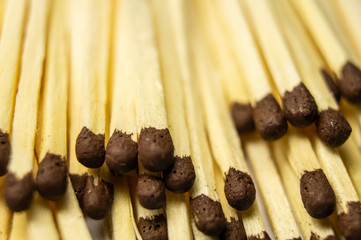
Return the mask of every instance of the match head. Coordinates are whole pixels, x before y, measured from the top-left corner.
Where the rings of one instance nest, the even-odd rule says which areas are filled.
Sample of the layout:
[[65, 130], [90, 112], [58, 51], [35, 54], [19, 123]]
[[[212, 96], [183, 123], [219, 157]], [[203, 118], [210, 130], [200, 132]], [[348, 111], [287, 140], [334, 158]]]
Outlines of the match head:
[[4, 133], [1, 129], [0, 132], [0, 176], [2, 176], [6, 174], [7, 172], [7, 166], [9, 161], [10, 155], [10, 151], [11, 149], [10, 144], [9, 137], [8, 133]]
[[31, 173], [27, 173], [23, 178], [19, 179], [11, 172], [9, 172], [6, 179], [4, 190], [4, 194], [5, 200], [9, 209], [15, 212], [19, 212], [28, 209], [30, 205], [33, 198], [34, 184]]
[[255, 127], [252, 114], [252, 106], [249, 104], [244, 104], [236, 102], [235, 101], [232, 105], [231, 110], [232, 118], [238, 132], [239, 133], [248, 133], [253, 131]]
[[163, 181], [161, 179], [145, 174], [141, 174], [138, 179], [136, 190], [137, 197], [140, 203], [144, 208], [151, 209], [157, 209], [162, 208], [165, 204], [165, 189]]
[[164, 170], [173, 164], [174, 158], [174, 147], [172, 139], [168, 128], [164, 129], [158, 129], [152, 127], [144, 128], [140, 131], [138, 147], [139, 160], [147, 170], [157, 172]]
[[329, 182], [325, 175], [321, 169], [318, 169], [313, 171], [305, 171], [300, 180], [300, 189], [302, 201], [306, 210], [311, 217], [318, 218], [323, 218], [327, 217], [333, 213], [336, 204], [336, 200], [334, 192]]
[[248, 209], [252, 205], [255, 200], [256, 196], [256, 190], [252, 178], [246, 173], [239, 170], [233, 169], [235, 168], [230, 168], [227, 173], [225, 179], [224, 191], [229, 205], [238, 210], [244, 210]]
[[165, 218], [163, 214], [161, 214], [155, 216], [151, 218], [142, 218], [144, 217], [139, 218], [137, 226], [139, 231], [141, 235], [144, 240], [167, 240], [168, 238], [167, 227], [167, 223]]
[[339, 102], [341, 98], [341, 94], [340, 90], [337, 85], [336, 82], [337, 81], [334, 81], [332, 77], [325, 69], [321, 69], [321, 75], [322, 75], [324, 80], [327, 85], [329, 90], [330, 90], [337, 102]]
[[102, 166], [104, 162], [105, 158], [105, 151], [104, 144], [105, 138], [103, 134], [97, 134], [99, 135], [94, 134], [91, 130], [86, 127], [83, 127], [77, 138], [76, 143], [76, 155], [79, 162], [85, 166], [89, 168], [98, 168]]
[[328, 145], [332, 147], [338, 147], [342, 145], [349, 137], [351, 133], [352, 129], [348, 122], [341, 113], [337, 110], [329, 108], [328, 109], [320, 112], [317, 120], [316, 121], [316, 127], [317, 133], [321, 140]]
[[226, 226], [224, 232], [220, 235], [219, 239], [222, 240], [247, 240], [247, 238], [244, 227], [241, 221], [239, 220], [237, 220], [232, 217], [230, 222], [226, 221]]
[[177, 193], [184, 193], [190, 190], [194, 183], [196, 176], [194, 166], [192, 160], [190, 156], [181, 157], [175, 156], [174, 164], [172, 165], [163, 172], [163, 178], [165, 183], [165, 187], [170, 191]]
[[348, 100], [353, 103], [360, 103], [361, 101], [361, 70], [351, 62], [347, 62], [343, 67], [341, 73], [341, 77], [338, 83], [338, 85], [343, 96]]
[[286, 91], [282, 97], [283, 107], [284, 113], [287, 119], [293, 126], [298, 127], [305, 127], [311, 124], [316, 120], [318, 112], [318, 108], [315, 101], [313, 97], [306, 87], [301, 83], [290, 92]]
[[224, 230], [226, 225], [226, 221], [224, 215], [221, 204], [217, 201], [215, 201], [203, 194], [191, 199], [191, 208], [194, 218], [195, 223], [198, 229], [202, 232], [207, 235], [214, 236], [219, 236]]
[[85, 186], [87, 182], [88, 174], [79, 175], [77, 174], [69, 174], [70, 179], [75, 193], [81, 209], [83, 209], [83, 198]]
[[348, 202], [347, 205], [347, 213], [343, 212], [338, 215], [338, 218], [341, 230], [343, 234], [347, 240], [357, 240], [361, 239], [361, 205], [359, 201], [357, 202]]
[[288, 127], [286, 119], [278, 103], [272, 94], [269, 94], [257, 102], [253, 110], [253, 116], [255, 124], [257, 130], [260, 134], [262, 138], [269, 141], [276, 140], [282, 137], [287, 131]]
[[117, 130], [116, 129], [110, 138], [107, 145], [105, 159], [107, 165], [113, 175], [118, 176], [136, 168], [137, 164], [138, 151], [138, 147], [137, 143], [132, 140], [130, 135]]
[[36, 178], [36, 187], [41, 196], [48, 200], [52, 201], [56, 201], [60, 199], [65, 194], [67, 185], [67, 169], [65, 161], [61, 156], [49, 153], [47, 153], [42, 162], [40, 162]]
[[267, 232], [263, 231], [263, 233], [264, 237], [261, 238], [260, 236], [256, 236], [252, 235], [248, 237], [248, 240], [271, 240], [271, 239], [268, 234]]
[[107, 216], [111, 209], [114, 198], [114, 192], [113, 185], [105, 181], [93, 176], [88, 176], [86, 184], [84, 189], [83, 200], [82, 198], [83, 204], [83, 209], [86, 214], [90, 217], [97, 220], [103, 219]]

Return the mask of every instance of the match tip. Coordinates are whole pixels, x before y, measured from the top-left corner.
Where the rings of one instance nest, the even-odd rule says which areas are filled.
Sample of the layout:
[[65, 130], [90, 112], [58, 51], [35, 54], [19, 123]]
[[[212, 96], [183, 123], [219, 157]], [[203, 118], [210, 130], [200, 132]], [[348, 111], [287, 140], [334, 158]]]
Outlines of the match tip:
[[224, 191], [228, 202], [232, 207], [238, 210], [246, 210], [252, 205], [255, 200], [256, 196], [256, 190], [252, 178], [246, 173], [239, 170], [233, 169], [235, 168], [230, 168], [227, 173], [225, 179]]
[[173, 164], [174, 158], [174, 147], [172, 139], [168, 128], [164, 129], [158, 129], [151, 127], [141, 129], [139, 137], [139, 147], [138, 149], [139, 159], [143, 166], [150, 171], [158, 172], [164, 170]]
[[347, 205], [347, 213], [343, 212], [338, 215], [339, 223], [341, 230], [343, 234], [347, 240], [357, 240], [361, 239], [361, 205], [359, 201], [355, 202], [348, 202]]
[[256, 236], [252, 235], [248, 237], [248, 240], [271, 240], [271, 239], [266, 231], [261, 232], [263, 233], [263, 237], [259, 236]]
[[168, 240], [167, 224], [166, 220], [163, 214], [161, 214], [155, 216], [151, 218], [142, 218], [144, 217], [139, 218], [137, 226], [139, 231], [141, 235], [144, 240]]
[[318, 108], [315, 101], [313, 97], [306, 87], [301, 83], [294, 88], [291, 92], [287, 91], [284, 94], [282, 98], [283, 106], [284, 113], [287, 119], [293, 126], [298, 127], [305, 127], [311, 124], [316, 120], [318, 113]]
[[341, 92], [344, 97], [348, 100], [353, 103], [360, 103], [361, 101], [361, 70], [351, 62], [347, 62], [343, 67], [341, 73], [341, 77], [338, 83]]
[[0, 132], [0, 176], [2, 176], [6, 174], [7, 172], [7, 166], [9, 161], [10, 155], [10, 151], [11, 149], [10, 144], [9, 137], [8, 133], [4, 133], [1, 129]]
[[255, 107], [253, 110], [253, 115], [256, 128], [262, 138], [269, 141], [276, 140], [282, 137], [287, 131], [288, 127], [286, 119], [278, 103], [272, 94], [269, 94], [257, 102]]
[[248, 133], [253, 131], [255, 127], [252, 114], [252, 106], [249, 104], [244, 104], [236, 102], [235, 101], [232, 105], [231, 110], [231, 114], [238, 133]]
[[332, 214], [335, 208], [336, 200], [334, 192], [329, 182], [325, 175], [321, 169], [318, 169], [313, 171], [305, 171], [300, 180], [300, 189], [302, 201], [306, 210], [309, 214], [311, 216], [315, 218], [324, 218]]
[[117, 130], [116, 129], [110, 138], [107, 145], [105, 159], [106, 163], [112, 174], [118, 176], [136, 168], [137, 164], [138, 150], [138, 146], [136, 142], [131, 139], [131, 135], [122, 132]]
[[337, 102], [339, 102], [341, 98], [341, 93], [336, 83], [333, 79], [331, 75], [324, 69], [321, 69], [321, 74], [324, 80], [327, 85], [329, 90], [330, 90], [334, 97]]
[[221, 234], [219, 239], [222, 240], [247, 240], [247, 238], [244, 227], [241, 221], [239, 220], [237, 220], [232, 217], [230, 222], [226, 221], [226, 226], [224, 232]]
[[67, 168], [64, 160], [61, 156], [49, 153], [48, 152], [42, 162], [40, 162], [36, 178], [36, 187], [41, 196], [48, 200], [53, 201], [57, 201], [65, 194], [67, 185]]
[[79, 204], [80, 208], [84, 209], [83, 208], [83, 198], [85, 186], [87, 182], [88, 175], [86, 173], [82, 175], [74, 174], [69, 174], [70, 179]]
[[138, 179], [136, 190], [138, 200], [142, 206], [148, 209], [157, 209], [162, 208], [165, 204], [165, 189], [163, 181], [161, 179], [145, 174], [141, 174]]
[[332, 147], [338, 147], [342, 145], [349, 137], [351, 133], [352, 129], [348, 122], [340, 112], [336, 110], [330, 108], [320, 112], [317, 120], [316, 121], [316, 128], [318, 135], [323, 142]]
[[166, 188], [170, 191], [177, 193], [184, 193], [190, 190], [194, 183], [196, 176], [194, 166], [192, 160], [190, 156], [181, 157], [175, 156], [174, 164], [172, 165], [163, 172], [163, 177], [165, 184]]
[[191, 209], [194, 216], [194, 220], [197, 227], [200, 231], [207, 235], [214, 236], [219, 236], [223, 232], [225, 228], [226, 222], [223, 211], [221, 205], [218, 201], [215, 201], [203, 194], [191, 199]]
[[83, 200], [83, 209], [86, 214], [90, 217], [94, 219], [99, 220], [105, 218], [109, 212], [110, 212], [114, 197], [113, 193], [114, 193], [113, 185], [105, 181], [93, 176], [88, 176], [86, 184], [84, 189]]
[[77, 138], [76, 143], [76, 155], [79, 162], [83, 165], [89, 168], [98, 168], [102, 166], [104, 162], [105, 158], [105, 152], [104, 143], [105, 139], [104, 134], [100, 134], [96, 135], [91, 130], [86, 127], [83, 127]]
[[[311, 236], [309, 240], [320, 240], [321, 238], [321, 237], [313, 232], [311, 232]], [[335, 237], [337, 236], [332, 235], [328, 235], [328, 237], [327, 235], [325, 239], [324, 237], [324, 240], [335, 240], [339, 239]]]
[[4, 190], [4, 194], [5, 200], [10, 210], [17, 212], [25, 210], [30, 206], [33, 196], [34, 184], [31, 173], [27, 173], [23, 178], [19, 179], [11, 172], [9, 172], [6, 179]]

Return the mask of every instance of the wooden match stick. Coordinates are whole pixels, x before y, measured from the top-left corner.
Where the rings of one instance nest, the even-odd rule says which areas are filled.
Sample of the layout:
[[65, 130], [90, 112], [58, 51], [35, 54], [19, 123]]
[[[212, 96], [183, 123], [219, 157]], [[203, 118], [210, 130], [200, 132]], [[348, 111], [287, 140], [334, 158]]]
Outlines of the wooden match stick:
[[256, 38], [264, 55], [266, 61], [275, 83], [279, 92], [282, 97], [283, 109], [285, 115], [288, 121], [293, 125], [297, 127], [306, 127], [315, 121], [317, 117], [317, 106], [313, 97], [306, 87], [302, 82], [301, 77], [287, 48], [281, 33], [269, 8], [269, 3], [266, 1], [240, 1], [247, 7], [244, 9], [249, 11], [249, 23], [253, 26]]
[[[0, 198], [0, 239], [8, 239], [9, 233], [10, 231], [10, 227], [12, 219], [12, 215], [13, 215], [9, 208], [8, 208], [4, 199], [5, 198]], [[3, 192], [4, 185], [5, 181], [5, 177], [1, 177], [0, 180], [0, 194], [4, 193]]]
[[28, 7], [28, 1], [18, 0], [20, 1], [10, 1], [7, 5], [2, 28], [0, 47], [0, 65], [3, 66], [0, 70], [0, 98], [2, 99], [2, 103], [0, 107], [0, 138], [1, 142], [0, 147], [0, 176], [6, 175], [10, 155], [10, 139], [13, 116], [19, 73], [20, 66], [21, 52], [23, 40], [23, 34], [25, 26]]
[[294, 58], [295, 62], [302, 77], [304, 83], [314, 97], [317, 104], [319, 113], [316, 122], [316, 129], [319, 137], [328, 145], [333, 147], [337, 147], [341, 145], [347, 140], [351, 133], [351, 127], [347, 121], [339, 111], [338, 105], [329, 91], [327, 86], [320, 73], [321, 66], [323, 65], [322, 60], [307, 33], [305, 29], [297, 18], [290, 5], [288, 5], [288, 1], [281, 1], [277, 4], [271, 4], [275, 14], [274, 15], [278, 17], [277, 21], [279, 26], [281, 26], [283, 33]]
[[4, 17], [6, 10], [7, 4], [7, 0], [0, 0], [0, 39], [1, 37], [2, 31], [4, 19]]
[[158, 60], [158, 51], [156, 47], [154, 27], [150, 7], [148, 2], [144, 0], [125, 0], [123, 3], [124, 9], [129, 27], [130, 46], [132, 54], [131, 57], [137, 73], [137, 97], [141, 128], [139, 135], [138, 146], [139, 159], [146, 169], [156, 172], [164, 170], [173, 164], [174, 160], [174, 148], [172, 139], [168, 127], [163, 88], [160, 73], [160, 68]]
[[34, 184], [32, 173], [34, 158], [35, 137], [37, 121], [39, 96], [45, 55], [47, 20], [50, 8], [50, 1], [42, 0], [37, 0], [32, 3], [30, 13], [22, 59], [21, 73], [16, 100], [15, 110], [13, 124], [11, 152], [12, 152], [4, 192], [6, 203], [12, 211], [21, 211], [27, 209], [31, 202], [33, 196]]
[[259, 187], [273, 230], [276, 239], [295, 239], [301, 240], [301, 238], [296, 222], [294, 218], [284, 190], [282, 186], [282, 182], [273, 161], [272, 154], [268, 145], [258, 137], [254, 136], [247, 136], [245, 143], [245, 151], [251, 164], [255, 178], [259, 185]]
[[[264, 139], [269, 140], [275, 140], [283, 136], [287, 130], [287, 121], [278, 103], [273, 95], [269, 81], [269, 76], [262, 61], [262, 58], [257, 47], [248, 25], [236, 0], [228, 0], [224, 1], [218, 1], [214, 4], [213, 9], [219, 9], [220, 19], [221, 23], [223, 19], [224, 27], [228, 35], [229, 43], [224, 42], [221, 46], [231, 44], [237, 62], [244, 75], [243, 80], [244, 81], [252, 100], [254, 122], [257, 130]], [[213, 24], [208, 24], [206, 25], [213, 28]]]
[[303, 204], [299, 196], [299, 184], [298, 179], [288, 162], [282, 144], [272, 144], [274, 159], [278, 167], [278, 169], [282, 178], [285, 189], [294, 213], [299, 227], [302, 232], [304, 239], [319, 240], [325, 239], [326, 240], [335, 239], [335, 234], [332, 228], [327, 219], [317, 219], [310, 216], [305, 209]]
[[296, 11], [301, 18], [303, 23], [307, 28], [322, 55], [333, 72], [338, 78], [338, 82], [337, 82], [343, 96], [352, 103], [361, 103], [361, 71], [359, 67], [355, 65], [352, 58], [340, 41], [335, 33], [331, 28], [320, 8], [316, 2], [307, 0], [308, 1], [290, 1], [293, 5]]

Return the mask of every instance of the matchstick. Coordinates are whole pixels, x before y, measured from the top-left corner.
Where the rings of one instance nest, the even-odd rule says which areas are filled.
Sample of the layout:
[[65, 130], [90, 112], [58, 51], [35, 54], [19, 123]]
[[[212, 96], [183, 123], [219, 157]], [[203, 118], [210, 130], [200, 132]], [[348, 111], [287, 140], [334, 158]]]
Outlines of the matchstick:
[[278, 90], [282, 98], [283, 108], [284, 113], [288, 121], [293, 125], [297, 127], [305, 127], [313, 123], [317, 117], [317, 106], [313, 97], [307, 88], [302, 82], [301, 76], [297, 70], [294, 62], [286, 46], [286, 44], [271, 12], [267, 1], [240, 1], [246, 6], [244, 10], [249, 12], [249, 23], [253, 28], [259, 45], [264, 54], [265, 60], [268, 66]]
[[271, 240], [266, 230], [261, 214], [259, 207], [257, 202], [255, 202], [250, 208], [244, 211], [238, 212], [242, 219], [245, 230], [246, 231], [247, 239], [252, 240]]
[[327, 240], [331, 239], [335, 239], [335, 234], [330, 224], [327, 219], [317, 219], [310, 216], [305, 209], [298, 192], [299, 186], [299, 182], [297, 177], [288, 162], [282, 144], [272, 144], [273, 154], [275, 162], [276, 163], [286, 191], [289, 199], [289, 202], [292, 206], [293, 213], [294, 213], [299, 227], [302, 232], [304, 239], [320, 240], [324, 239]]
[[296, 239], [301, 240], [301, 236], [289, 205], [286, 194], [283, 188], [281, 179], [273, 162], [274, 161], [269, 146], [258, 137], [254, 136], [247, 136], [244, 141], [245, 148], [245, 152], [247, 155], [252, 168], [260, 190], [273, 230], [276, 239]]
[[[269, 76], [263, 63], [262, 57], [255, 42], [250, 29], [246, 21], [238, 4], [237, 0], [227, 0], [225, 1], [218, 1], [213, 5], [213, 9], [219, 9], [220, 19], [221, 23], [223, 19], [223, 25], [226, 30], [226, 35], [230, 41], [229, 43], [225, 42], [221, 46], [231, 44], [237, 62], [244, 75], [243, 79], [250, 95], [251, 100], [253, 107], [253, 116], [256, 129], [265, 140], [275, 140], [281, 137], [286, 133], [288, 125], [285, 117], [278, 103], [273, 95], [269, 81]], [[207, 23], [208, 28], [210, 28], [217, 23], [212, 24]]]
[[287, 1], [279, 1], [281, 2], [271, 4], [274, 14], [274, 15], [278, 17], [277, 22], [281, 28], [290, 49], [293, 55], [295, 62], [302, 77], [304, 83], [314, 97], [317, 104], [319, 113], [316, 122], [316, 129], [319, 137], [328, 145], [333, 147], [337, 147], [343, 144], [349, 137], [352, 131], [350, 125], [340, 112], [337, 103], [331, 94], [324, 80], [320, 74], [320, 69], [322, 69], [322, 60], [307, 33], [305, 29], [297, 18], [290, 5], [288, 5]]
[[28, 24], [26, 37], [23, 50], [21, 72], [20, 80], [16, 97], [16, 103], [13, 124], [11, 152], [12, 154], [8, 168], [9, 172], [7, 176], [4, 191], [5, 200], [9, 208], [13, 211], [21, 211], [28, 208], [33, 198], [34, 183], [32, 173], [34, 158], [35, 137], [38, 111], [38, 106], [43, 68], [43, 63], [45, 55], [47, 20], [50, 8], [50, 1], [42, 0], [37, 0], [32, 2]]
[[361, 71], [345, 48], [340, 41], [334, 31], [333, 31], [317, 3], [311, 0], [307, 0], [305, 1], [289, 1], [293, 4], [294, 8], [302, 20], [302, 21], [307, 28], [322, 55], [331, 69], [338, 79], [337, 83], [343, 96], [352, 103], [361, 103]]
[[[8, 239], [12, 219], [12, 215], [13, 215], [9, 208], [7, 206], [5, 201], [3, 197], [1, 198], [0, 199], [0, 239]], [[0, 194], [4, 193], [3, 192], [4, 185], [5, 181], [5, 177], [1, 177], [0, 180]]]
[[147, 170], [158, 172], [164, 170], [173, 164], [174, 160], [174, 148], [172, 139], [168, 127], [164, 98], [163, 86], [160, 74], [160, 68], [158, 60], [158, 51], [156, 47], [154, 27], [149, 3], [144, 0], [126, 0], [123, 2], [124, 12], [128, 21], [129, 27], [128, 31], [130, 40], [129, 48], [131, 48], [132, 56], [129, 56], [132, 60], [137, 73], [137, 98], [141, 129], [139, 133], [138, 146], [138, 154], [139, 160]]
[[1, 38], [2, 29], [3, 27], [4, 17], [7, 5], [7, 0], [0, 0], [0, 40]]
[[25, 26], [28, 7], [28, 1], [19, 0], [17, 1], [10, 1], [7, 5], [2, 28], [0, 47], [0, 65], [3, 66], [0, 70], [0, 98], [2, 99], [2, 103], [0, 107], [0, 139], [2, 144], [0, 146], [0, 176], [6, 175], [10, 155], [10, 140], [13, 115], [19, 74], [21, 54], [23, 39], [23, 34]]

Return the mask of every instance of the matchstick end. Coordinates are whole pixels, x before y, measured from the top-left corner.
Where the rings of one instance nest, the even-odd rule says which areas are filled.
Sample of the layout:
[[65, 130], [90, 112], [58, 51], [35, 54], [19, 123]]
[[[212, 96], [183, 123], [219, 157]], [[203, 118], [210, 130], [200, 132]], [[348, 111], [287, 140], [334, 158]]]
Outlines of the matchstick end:
[[184, 193], [190, 190], [194, 183], [196, 176], [194, 166], [192, 160], [190, 156], [181, 157], [175, 156], [174, 164], [172, 165], [163, 172], [163, 177], [165, 184], [166, 188], [170, 191], [177, 193]]
[[334, 192], [327, 178], [321, 169], [319, 169], [312, 171], [305, 171], [300, 180], [300, 189], [302, 201], [306, 210], [309, 214], [311, 216], [315, 218], [324, 218], [332, 214], [335, 208], [336, 200]]
[[361, 239], [361, 205], [359, 201], [355, 202], [348, 202], [347, 205], [347, 213], [343, 212], [338, 215], [339, 222], [341, 230], [347, 240], [354, 240]]
[[239, 133], [248, 133], [253, 131], [255, 127], [254, 124], [252, 113], [252, 106], [249, 104], [244, 104], [236, 102], [235, 101], [232, 105], [231, 110], [232, 118], [238, 132]]
[[154, 216], [155, 217], [149, 218], [142, 218], [144, 217], [139, 218], [137, 226], [139, 231], [141, 235], [144, 240], [168, 240], [167, 224], [166, 220], [163, 214], [162, 214]]
[[9, 161], [10, 155], [10, 151], [11, 149], [10, 144], [9, 137], [8, 133], [4, 133], [0, 128], [0, 176], [2, 176], [6, 174], [7, 172], [7, 166]]
[[329, 90], [330, 90], [334, 97], [337, 102], [339, 102], [341, 98], [341, 94], [340, 90], [330, 74], [324, 69], [321, 69], [321, 74]]
[[263, 233], [263, 237], [259, 236], [256, 236], [252, 235], [248, 237], [248, 240], [271, 240], [271, 239], [266, 231], [261, 232]]
[[165, 189], [163, 181], [161, 179], [145, 174], [141, 174], [138, 179], [136, 190], [137, 196], [139, 201], [142, 206], [148, 209], [157, 209], [162, 208], [165, 204]]
[[5, 184], [4, 193], [5, 200], [10, 210], [18, 212], [25, 210], [30, 206], [33, 196], [34, 186], [34, 182], [32, 178], [32, 174], [30, 172], [25, 175], [20, 179], [17, 178], [14, 173], [10, 172], [7, 176]]
[[361, 71], [357, 66], [350, 62], [347, 62], [343, 67], [341, 73], [341, 77], [338, 83], [341, 92], [343, 96], [351, 102], [354, 103], [361, 103]]
[[65, 194], [67, 185], [67, 169], [64, 158], [58, 155], [47, 153], [42, 162], [40, 162], [36, 178], [36, 187], [41, 196], [48, 200], [53, 201], [57, 201]]
[[246, 240], [247, 238], [244, 227], [241, 221], [239, 220], [237, 220], [232, 217], [231, 216], [231, 221], [226, 221], [226, 226], [224, 232], [221, 234], [220, 239], [221, 240]]

